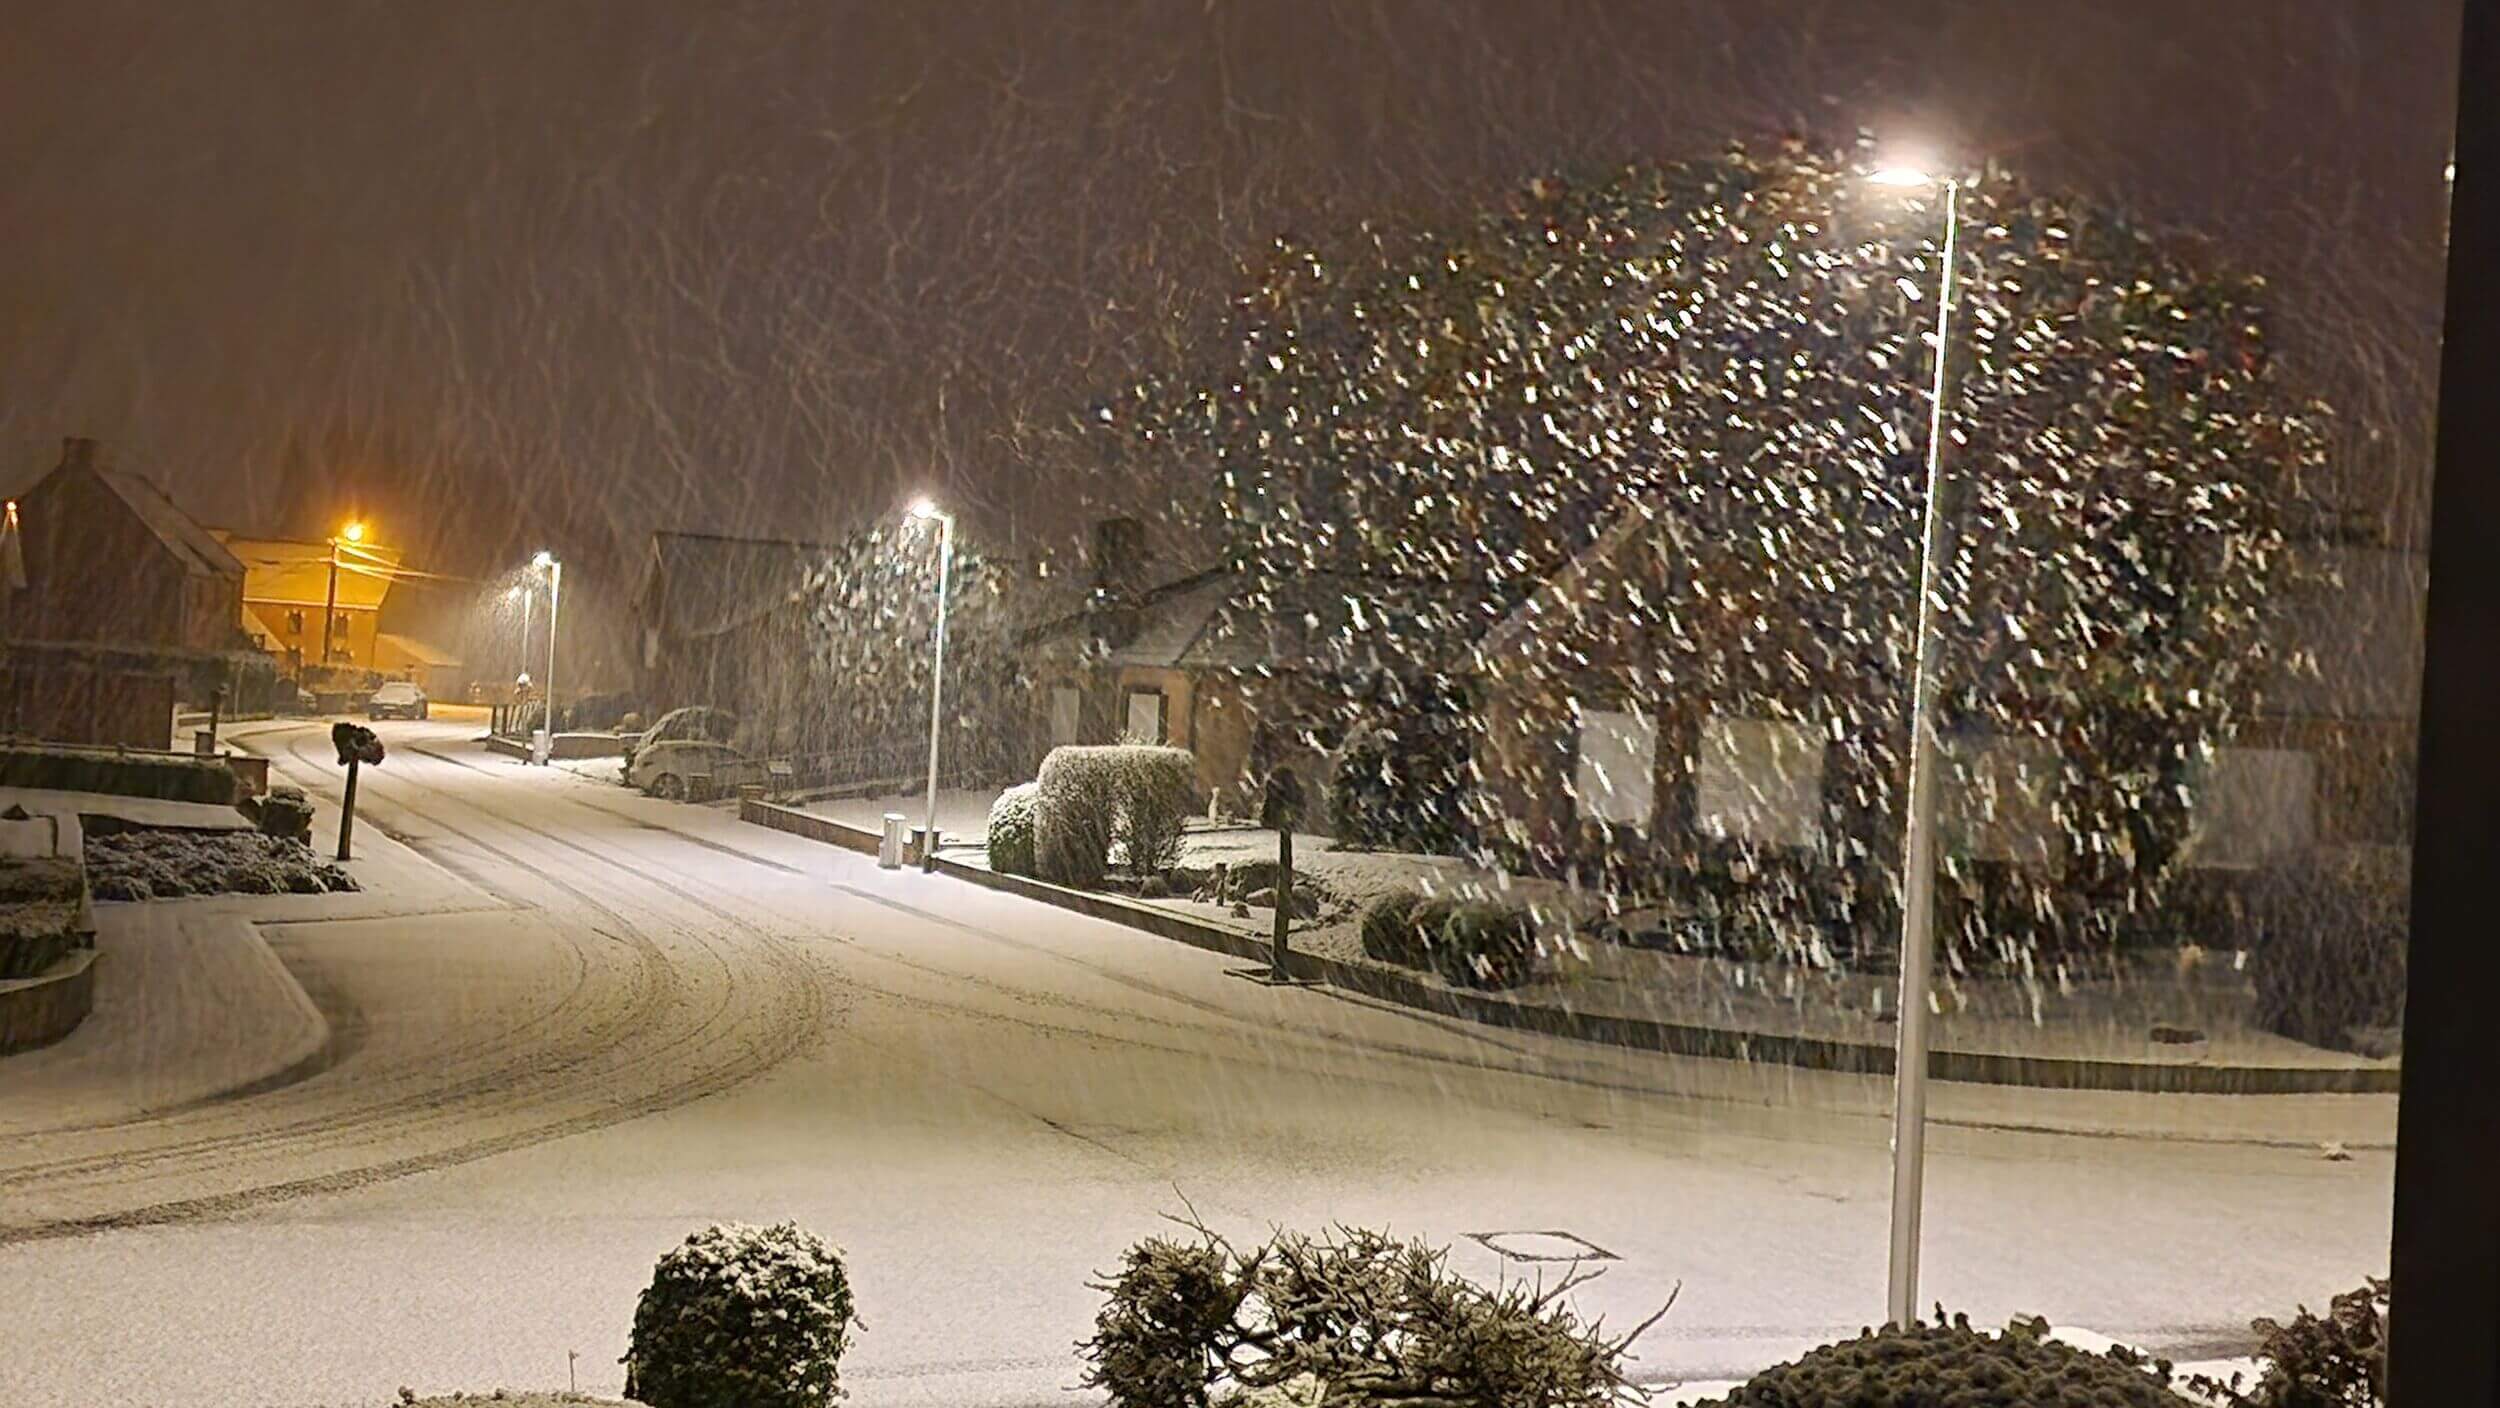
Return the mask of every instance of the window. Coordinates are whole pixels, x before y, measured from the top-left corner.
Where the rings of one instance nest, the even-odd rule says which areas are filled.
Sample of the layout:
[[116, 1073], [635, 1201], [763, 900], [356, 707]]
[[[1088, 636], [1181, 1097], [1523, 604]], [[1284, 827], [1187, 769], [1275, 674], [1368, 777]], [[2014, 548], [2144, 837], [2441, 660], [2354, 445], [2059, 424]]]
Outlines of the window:
[[1805, 725], [1779, 721], [1712, 717], [1703, 728], [1695, 786], [1695, 805], [1699, 828], [1707, 835], [1777, 846], [1813, 848], [1821, 845], [1824, 742], [1820, 731]]
[[1074, 745], [1080, 741], [1081, 699], [1080, 691], [1072, 686], [1058, 686], [1051, 690], [1049, 699], [1048, 736], [1052, 746]]
[[1126, 696], [1125, 726], [1122, 741], [1131, 744], [1162, 744], [1165, 740], [1165, 696], [1157, 690], [1131, 689]]
[[335, 633], [342, 635], [349, 633], [350, 629], [350, 617], [344, 613], [340, 613], [334, 616], [333, 629]]
[[1574, 790], [1581, 819], [1646, 830], [1653, 815], [1656, 732], [1655, 721], [1633, 712], [1581, 711]]
[[299, 637], [305, 632], [305, 616], [302, 610], [290, 610], [287, 614], [287, 622], [290, 633]]

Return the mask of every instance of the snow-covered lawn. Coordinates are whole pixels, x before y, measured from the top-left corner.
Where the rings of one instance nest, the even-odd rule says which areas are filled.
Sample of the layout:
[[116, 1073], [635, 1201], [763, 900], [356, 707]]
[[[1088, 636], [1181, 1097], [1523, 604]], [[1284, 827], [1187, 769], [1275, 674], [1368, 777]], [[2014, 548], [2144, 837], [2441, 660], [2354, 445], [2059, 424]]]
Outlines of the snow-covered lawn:
[[[825, 799], [806, 803], [805, 810], [873, 831], [881, 830], [885, 813], [896, 812], [908, 818], [910, 827], [921, 827], [927, 816], [927, 793], [921, 791], [870, 797]], [[941, 789], [938, 794], [938, 824], [946, 839], [945, 853], [952, 856], [957, 845], [978, 849], [985, 845], [988, 811], [998, 795], [999, 789]]]

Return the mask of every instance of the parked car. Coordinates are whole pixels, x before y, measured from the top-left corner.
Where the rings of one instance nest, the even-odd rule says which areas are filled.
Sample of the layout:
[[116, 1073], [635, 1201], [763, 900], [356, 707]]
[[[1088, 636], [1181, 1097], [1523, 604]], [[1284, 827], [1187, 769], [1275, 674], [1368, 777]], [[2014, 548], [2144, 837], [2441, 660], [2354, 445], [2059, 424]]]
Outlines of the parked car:
[[682, 800], [692, 793], [697, 778], [707, 779], [715, 793], [726, 793], [743, 784], [767, 781], [766, 765], [733, 742], [741, 724], [736, 714], [711, 706], [690, 706], [665, 713], [631, 745], [626, 755], [623, 777], [626, 785], [667, 800]]
[[366, 710], [370, 718], [377, 720], [394, 717], [421, 720], [429, 718], [429, 701], [418, 685], [408, 681], [392, 681], [379, 685], [367, 702]]

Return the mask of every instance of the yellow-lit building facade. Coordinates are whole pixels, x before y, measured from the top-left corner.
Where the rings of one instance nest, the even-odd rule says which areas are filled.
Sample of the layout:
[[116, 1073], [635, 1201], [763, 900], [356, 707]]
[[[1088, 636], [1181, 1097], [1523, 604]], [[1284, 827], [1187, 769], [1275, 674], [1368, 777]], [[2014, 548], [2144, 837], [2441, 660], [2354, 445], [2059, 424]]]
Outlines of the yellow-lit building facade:
[[289, 675], [323, 662], [324, 609], [331, 609], [329, 662], [344, 667], [388, 670], [380, 645], [380, 614], [401, 556], [395, 549], [343, 542], [336, 549], [335, 594], [332, 590], [334, 548], [330, 543], [220, 536], [245, 569], [241, 625], [263, 648], [277, 657]]

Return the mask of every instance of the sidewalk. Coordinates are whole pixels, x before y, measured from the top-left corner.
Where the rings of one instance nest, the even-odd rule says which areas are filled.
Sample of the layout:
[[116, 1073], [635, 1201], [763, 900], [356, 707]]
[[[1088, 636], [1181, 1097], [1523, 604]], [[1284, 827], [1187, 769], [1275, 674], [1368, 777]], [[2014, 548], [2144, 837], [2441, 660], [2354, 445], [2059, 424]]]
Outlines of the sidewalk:
[[315, 1060], [330, 1040], [331, 1027], [247, 916], [205, 901], [99, 905], [96, 1007], [78, 1030], [55, 1044], [0, 1060], [0, 1136], [117, 1122], [215, 1097], [269, 1079]]

